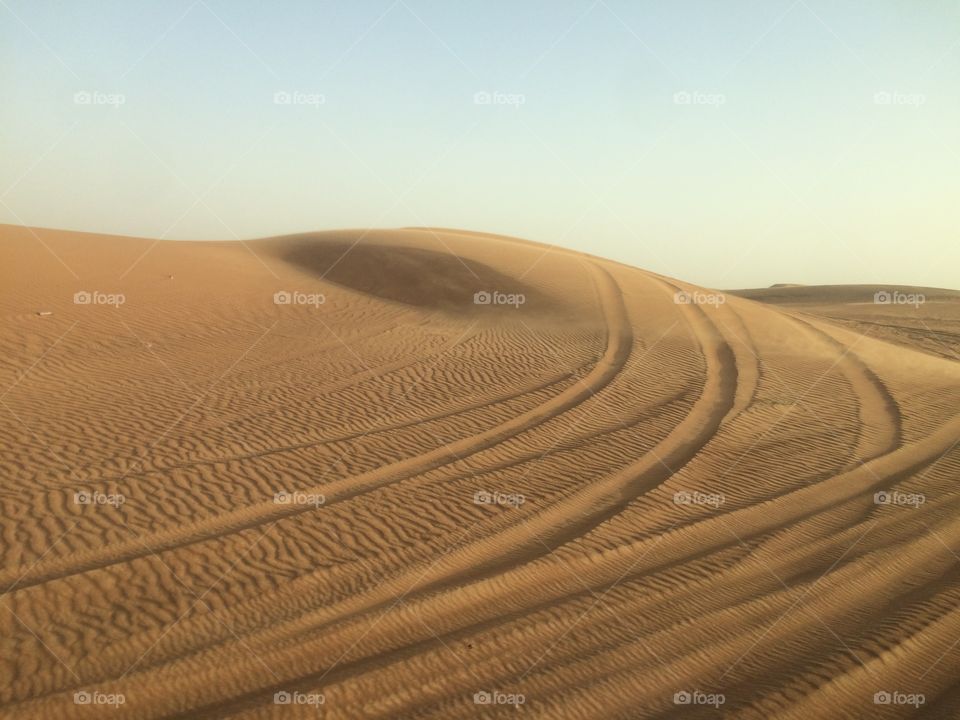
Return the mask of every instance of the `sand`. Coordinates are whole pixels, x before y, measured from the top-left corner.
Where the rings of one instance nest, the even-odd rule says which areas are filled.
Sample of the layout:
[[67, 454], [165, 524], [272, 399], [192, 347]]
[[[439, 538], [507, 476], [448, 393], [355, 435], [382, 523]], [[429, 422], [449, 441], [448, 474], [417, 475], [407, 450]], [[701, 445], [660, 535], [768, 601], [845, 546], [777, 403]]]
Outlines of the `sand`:
[[894, 286], [787, 286], [722, 293], [591, 256], [505, 237], [444, 229], [328, 232], [244, 242], [177, 242], [0, 226], [0, 417], [3, 471], [0, 582], [0, 718], [442, 718], [481, 717], [600, 718], [954, 718], [960, 716], [960, 292]]

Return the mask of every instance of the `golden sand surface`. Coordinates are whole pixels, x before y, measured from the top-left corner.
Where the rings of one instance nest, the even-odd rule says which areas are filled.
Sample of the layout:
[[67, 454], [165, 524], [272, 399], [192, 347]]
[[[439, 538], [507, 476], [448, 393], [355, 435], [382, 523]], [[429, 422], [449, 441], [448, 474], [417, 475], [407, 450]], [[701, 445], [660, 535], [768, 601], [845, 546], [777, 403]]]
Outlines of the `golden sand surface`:
[[750, 718], [960, 718], [960, 293], [919, 288], [789, 287], [722, 293], [591, 256], [505, 237], [443, 229], [324, 232], [243, 242], [177, 242], [0, 226], [0, 470], [0, 648], [0, 718]]

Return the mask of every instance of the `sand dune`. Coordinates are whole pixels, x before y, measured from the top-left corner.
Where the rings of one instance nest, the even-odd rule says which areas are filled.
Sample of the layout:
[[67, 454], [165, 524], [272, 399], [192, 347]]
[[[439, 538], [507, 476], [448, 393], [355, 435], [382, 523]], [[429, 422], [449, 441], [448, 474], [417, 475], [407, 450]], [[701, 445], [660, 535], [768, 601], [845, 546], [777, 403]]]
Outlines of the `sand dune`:
[[446, 229], [329, 232], [243, 242], [172, 242], [0, 226], [2, 488], [0, 718], [436, 718], [528, 716], [542, 718], [960, 718], [960, 292], [896, 286], [785, 286], [721, 293], [605, 260], [511, 238]]

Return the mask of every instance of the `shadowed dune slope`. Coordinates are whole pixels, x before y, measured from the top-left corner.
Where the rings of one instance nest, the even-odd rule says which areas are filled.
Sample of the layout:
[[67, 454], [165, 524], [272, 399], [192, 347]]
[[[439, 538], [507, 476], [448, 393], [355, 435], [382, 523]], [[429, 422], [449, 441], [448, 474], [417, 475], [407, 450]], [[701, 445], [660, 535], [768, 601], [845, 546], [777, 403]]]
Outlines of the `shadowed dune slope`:
[[0, 226], [0, 470], [0, 718], [418, 718], [511, 717], [566, 718], [954, 718], [960, 716], [960, 294], [920, 288], [783, 287], [723, 294], [587, 255], [495, 235], [433, 228], [313, 233], [243, 242], [174, 242]]
[[395, 240], [390, 233], [317, 233], [310, 235], [286, 237], [252, 244], [256, 248], [262, 247], [265, 253], [278, 257], [323, 280], [357, 292], [386, 300], [429, 309], [439, 309], [462, 313], [475, 310], [474, 294], [509, 288], [512, 293], [523, 293], [526, 302], [535, 305], [540, 314], [552, 314], [564, 309], [563, 297], [550, 297], [534, 286], [474, 259], [461, 257], [445, 246], [441, 235], [435, 235], [437, 248], [431, 249]]

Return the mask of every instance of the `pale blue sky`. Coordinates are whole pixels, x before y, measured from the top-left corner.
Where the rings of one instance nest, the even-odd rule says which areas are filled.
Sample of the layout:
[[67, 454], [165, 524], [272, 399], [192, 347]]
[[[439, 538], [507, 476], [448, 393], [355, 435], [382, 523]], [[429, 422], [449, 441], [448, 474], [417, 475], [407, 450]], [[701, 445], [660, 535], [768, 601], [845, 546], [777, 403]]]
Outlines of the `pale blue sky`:
[[[785, 0], [664, 2], [377, 0], [338, 2], [223, 0], [63, 0], [0, 0], [0, 222], [179, 239], [224, 239], [346, 227], [436, 225], [506, 233], [580, 249], [708, 286], [741, 287], [781, 283], [885, 282], [960, 287], [960, 3], [955, 0]], [[290, 104], [274, 102], [277, 92], [298, 93]], [[475, 95], [485, 91], [494, 101], [477, 105]]]

